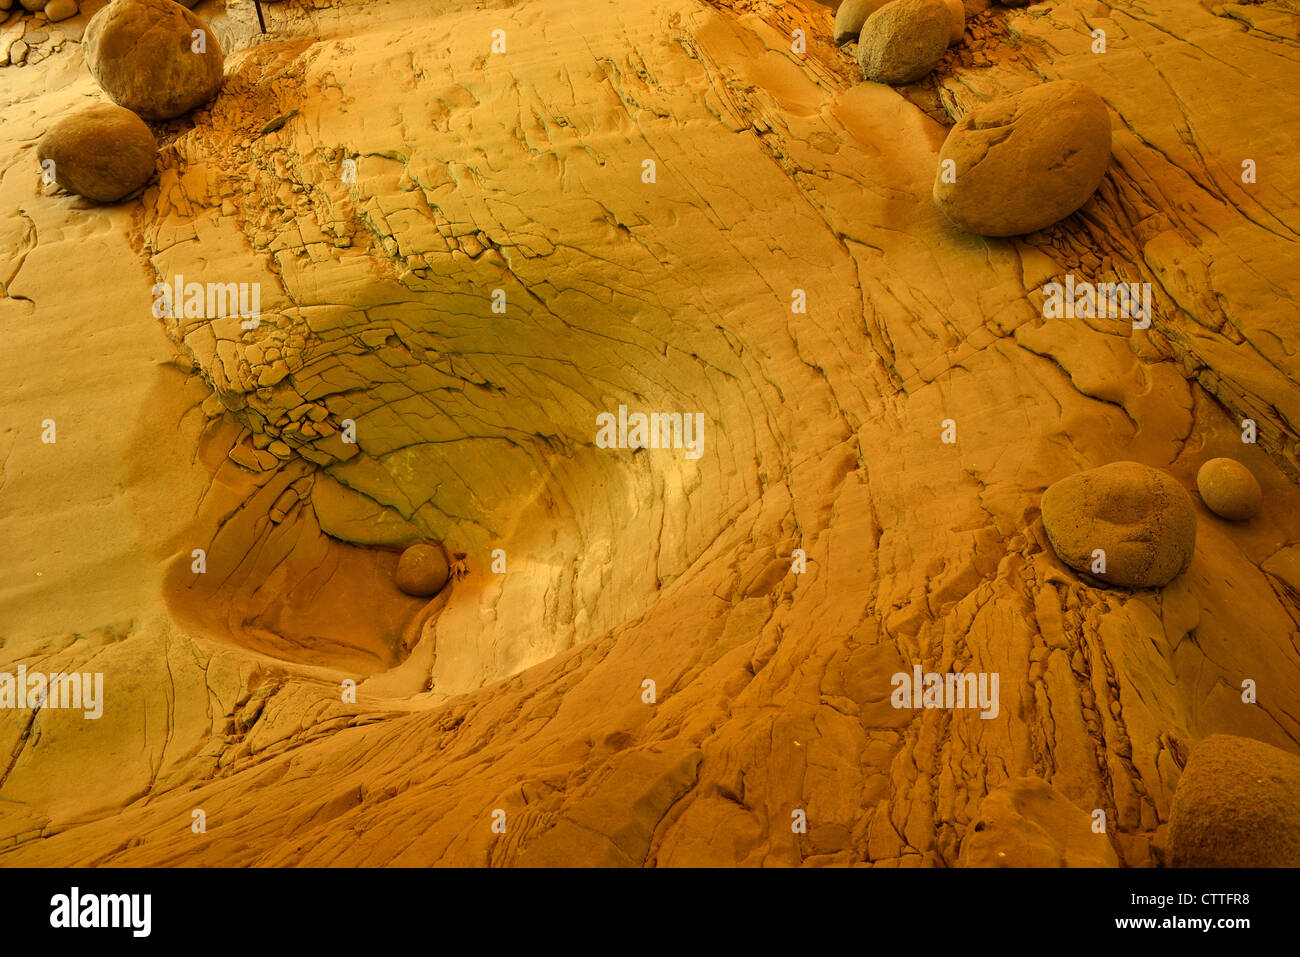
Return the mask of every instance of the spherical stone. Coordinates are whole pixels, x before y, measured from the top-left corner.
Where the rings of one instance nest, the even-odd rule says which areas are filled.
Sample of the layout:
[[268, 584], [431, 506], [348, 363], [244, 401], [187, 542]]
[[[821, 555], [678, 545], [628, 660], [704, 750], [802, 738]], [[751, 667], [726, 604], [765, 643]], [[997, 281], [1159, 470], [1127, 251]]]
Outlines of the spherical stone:
[[1203, 464], [1197, 474], [1197, 488], [1203, 503], [1213, 512], [1223, 518], [1234, 521], [1243, 521], [1253, 517], [1259, 512], [1262, 501], [1261, 487], [1255, 477], [1244, 465], [1230, 458], [1215, 458]]
[[53, 160], [55, 181], [64, 188], [96, 202], [109, 203], [118, 201], [146, 184], [155, 173], [157, 142], [147, 126], [135, 113], [113, 104], [97, 104], [82, 109], [58, 122], [39, 140], [37, 152], [39, 161]]
[[[1066, 565], [1109, 584], [1135, 588], [1162, 587], [1186, 569], [1193, 556], [1197, 521], [1190, 494], [1174, 479], [1164, 472], [1133, 462], [1118, 462], [1072, 475], [1050, 486], [1041, 497], [1041, 509], [1044, 527], [1053, 550]], [[1104, 551], [1105, 571], [1101, 571], [1095, 551]]]
[[34, 12], [42, 10], [47, 0], [20, 0], [22, 7], [30, 12]]
[[[92, 74], [114, 101], [149, 120], [164, 120], [177, 117], [203, 104], [215, 96], [222, 84], [224, 57], [216, 35], [201, 19], [172, 0], [113, 0], [91, 18], [84, 35], [86, 59]], [[194, 52], [193, 31], [202, 31], [205, 52]]]
[[1174, 867], [1300, 867], [1300, 757], [1257, 740], [1215, 733], [1193, 747], [1170, 804], [1169, 850]]
[[836, 44], [841, 45], [858, 38], [862, 27], [867, 18], [879, 8], [889, 2], [889, 0], [844, 0], [836, 11], [833, 30], [833, 39]]
[[859, 35], [858, 62], [867, 80], [894, 85], [900, 85], [915, 82], [933, 70], [946, 51], [952, 30], [952, 15], [943, 0], [893, 0], [872, 13], [863, 24]]
[[418, 544], [406, 548], [399, 559], [394, 578], [397, 587], [406, 594], [424, 597], [435, 595], [445, 586], [449, 576], [449, 565], [444, 550], [438, 545]]
[[71, 18], [79, 12], [76, 0], [51, 0], [44, 8], [45, 15], [53, 22], [57, 22]]
[[1054, 224], [1082, 207], [1101, 184], [1111, 157], [1111, 129], [1109, 111], [1094, 91], [1076, 81], [1055, 81], [1035, 86], [976, 108], [953, 127], [941, 148], [933, 195], [936, 204], [949, 220], [966, 231], [980, 235], [1001, 237], [1027, 234]]
[[943, 0], [949, 10], [953, 21], [949, 41], [950, 46], [960, 43], [963, 39], [965, 27], [965, 8], [961, 0]]

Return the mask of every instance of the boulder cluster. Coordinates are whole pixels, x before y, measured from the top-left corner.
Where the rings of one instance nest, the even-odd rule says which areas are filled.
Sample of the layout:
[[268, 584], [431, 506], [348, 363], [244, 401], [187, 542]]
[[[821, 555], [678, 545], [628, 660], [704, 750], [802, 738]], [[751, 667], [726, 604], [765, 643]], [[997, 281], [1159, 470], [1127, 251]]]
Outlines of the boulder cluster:
[[38, 157], [61, 187], [96, 202], [113, 203], [132, 195], [149, 182], [156, 169], [157, 140], [144, 121], [164, 121], [176, 118], [210, 101], [223, 83], [224, 56], [218, 40], [204, 21], [174, 0], [113, 0], [91, 18], [83, 38], [89, 70], [115, 105], [98, 104], [83, 108], [61, 119], [38, 143]]
[[[1074, 80], [1043, 83], [981, 105], [959, 121], [942, 145], [933, 191], [934, 202], [953, 224], [970, 233], [993, 237], [1019, 236], [1046, 228], [1077, 211], [1100, 186], [1111, 158], [1111, 126], [1108, 108], [1095, 92]], [[932, 72], [950, 46], [961, 42], [966, 27], [963, 0], [844, 0], [837, 9], [833, 37], [838, 45], [857, 40], [857, 59], [866, 80], [893, 85], [912, 84]], [[1030, 0], [999, 0], [1005, 6], [1025, 6]]]
[[[1194, 553], [1197, 519], [1193, 498], [1174, 477], [1157, 469], [1134, 462], [1117, 462], [1071, 475], [1049, 486], [1040, 499], [1043, 525], [1053, 551], [1062, 562], [1091, 579], [1127, 588], [1161, 588], [1189, 567]], [[1233, 521], [1247, 520], [1258, 513], [1263, 496], [1258, 482], [1246, 467], [1233, 459], [1217, 458], [1204, 463], [1196, 479], [1202, 503], [1214, 514]]]
[[77, 0], [0, 0], [0, 11], [7, 11], [18, 5], [30, 12], [43, 12], [46, 18], [52, 22], [59, 22], [77, 15], [79, 11]]

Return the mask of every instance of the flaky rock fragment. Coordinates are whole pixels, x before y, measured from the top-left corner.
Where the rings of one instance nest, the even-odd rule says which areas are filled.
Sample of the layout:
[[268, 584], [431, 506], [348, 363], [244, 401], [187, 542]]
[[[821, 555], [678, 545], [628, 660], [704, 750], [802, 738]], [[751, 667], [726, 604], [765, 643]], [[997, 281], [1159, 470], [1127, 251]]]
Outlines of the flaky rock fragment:
[[952, 31], [952, 15], [943, 0], [893, 0], [873, 12], [863, 23], [859, 37], [858, 61], [866, 78], [875, 82], [897, 85], [915, 82], [933, 70], [947, 49]]
[[1169, 844], [1172, 865], [1186, 867], [1300, 867], [1300, 757], [1253, 739], [1215, 733], [1194, 746], [1174, 794], [1171, 805]]
[[155, 172], [157, 146], [154, 136], [144, 122], [129, 110], [110, 104], [97, 104], [82, 109], [60, 121], [40, 139], [37, 150], [40, 161], [53, 160], [55, 181], [63, 188], [97, 202], [108, 203], [117, 202], [146, 184]]
[[400, 557], [394, 577], [394, 581], [400, 590], [410, 595], [425, 597], [437, 594], [446, 584], [449, 574], [449, 564], [445, 553], [439, 545], [417, 544], [406, 548]]
[[1053, 550], [1064, 563], [1107, 583], [1136, 588], [1162, 587], [1188, 567], [1195, 548], [1196, 516], [1190, 496], [1174, 478], [1153, 468], [1133, 462], [1118, 462], [1072, 475], [1050, 486], [1040, 499], [1043, 523]]
[[87, 62], [93, 76], [114, 101], [148, 120], [165, 120], [179, 116], [211, 100], [222, 86], [224, 57], [218, 39], [205, 22], [172, 0], [113, 0], [91, 19], [84, 36]]
[[1091, 816], [1041, 779], [1034, 777], [1023, 777], [1010, 780], [988, 794], [980, 806], [978, 819], [968, 831], [962, 843], [958, 862], [960, 867], [1118, 867], [1118, 859], [1106, 833], [1093, 833]]
[[996, 100], [970, 112], [952, 128], [941, 149], [933, 192], [935, 203], [950, 221], [970, 233], [998, 237], [1021, 235], [1050, 226], [1079, 209], [1098, 188], [1110, 163], [1111, 132], [1109, 111], [1096, 92], [1076, 81], [1053, 81]]
[[834, 43], [841, 45], [858, 38], [862, 27], [867, 18], [890, 0], [844, 0], [836, 11], [833, 32]]
[[1253, 517], [1259, 512], [1262, 501], [1262, 490], [1254, 475], [1244, 465], [1230, 458], [1215, 458], [1203, 464], [1197, 474], [1197, 488], [1203, 502], [1211, 511], [1223, 518], [1234, 521], [1244, 521]]

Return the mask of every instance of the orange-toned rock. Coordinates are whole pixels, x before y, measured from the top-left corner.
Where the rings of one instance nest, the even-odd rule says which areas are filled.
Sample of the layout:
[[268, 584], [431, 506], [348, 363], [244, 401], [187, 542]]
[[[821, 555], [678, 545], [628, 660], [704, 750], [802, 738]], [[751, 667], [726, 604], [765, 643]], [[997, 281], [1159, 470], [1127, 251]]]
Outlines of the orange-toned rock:
[[446, 584], [449, 574], [449, 564], [445, 553], [439, 545], [417, 544], [406, 548], [400, 558], [393, 578], [400, 590], [411, 595], [425, 597], [437, 594]]
[[1248, 520], [1258, 514], [1262, 501], [1262, 491], [1256, 478], [1244, 465], [1231, 458], [1215, 458], [1202, 465], [1197, 475], [1197, 488], [1203, 502], [1211, 511], [1223, 518], [1234, 521]]

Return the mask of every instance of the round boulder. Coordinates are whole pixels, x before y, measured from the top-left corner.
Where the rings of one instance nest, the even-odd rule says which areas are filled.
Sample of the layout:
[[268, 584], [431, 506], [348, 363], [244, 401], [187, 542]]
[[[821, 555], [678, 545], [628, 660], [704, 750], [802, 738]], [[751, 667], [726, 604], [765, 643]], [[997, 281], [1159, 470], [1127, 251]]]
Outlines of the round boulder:
[[933, 195], [935, 203], [951, 222], [970, 233], [996, 237], [1021, 235], [1046, 228], [1078, 210], [1099, 187], [1111, 158], [1111, 127], [1108, 109], [1095, 91], [1076, 81], [1055, 81], [1035, 86], [976, 108], [953, 127], [941, 148]]
[[867, 18], [890, 0], [844, 0], [836, 11], [833, 30], [833, 37], [836, 44], [841, 45], [858, 38], [862, 27]]
[[97, 104], [85, 108], [59, 121], [38, 142], [37, 155], [43, 166], [48, 159], [54, 162], [54, 180], [64, 188], [96, 202], [107, 203], [117, 202], [145, 185], [155, 173], [157, 144], [151, 131], [137, 115], [126, 109], [109, 104]]
[[1169, 825], [1169, 848], [1172, 865], [1179, 867], [1300, 867], [1300, 757], [1253, 739], [1216, 733], [1199, 742], [1192, 750], [1172, 798]]
[[943, 0], [893, 0], [873, 12], [863, 24], [859, 35], [858, 62], [867, 80], [893, 85], [900, 85], [915, 82], [933, 70], [946, 51], [953, 28], [952, 15]]
[[436, 595], [445, 585], [449, 576], [449, 564], [445, 553], [439, 545], [415, 544], [405, 549], [399, 559], [394, 577], [395, 583], [400, 590], [409, 595], [424, 597]]
[[75, 16], [79, 12], [76, 0], [50, 0], [43, 10], [51, 22], [59, 22]]
[[952, 26], [949, 38], [949, 46], [960, 43], [963, 39], [965, 27], [965, 8], [961, 0], [943, 0], [948, 8], [952, 17]]
[[1187, 568], [1193, 556], [1197, 520], [1190, 495], [1174, 478], [1153, 468], [1133, 462], [1118, 462], [1072, 475], [1048, 487], [1041, 499], [1042, 522], [1054, 552], [1066, 565], [1106, 583], [1131, 588], [1161, 588]]
[[166, 120], [179, 116], [211, 100], [222, 86], [224, 57], [216, 36], [200, 18], [172, 0], [113, 0], [91, 18], [84, 35], [87, 62], [93, 76], [113, 101], [149, 120]]
[[1216, 458], [1205, 462], [1197, 473], [1197, 488], [1203, 503], [1218, 516], [1233, 521], [1243, 521], [1252, 518], [1259, 512], [1262, 501], [1261, 487], [1255, 477], [1244, 465], [1230, 458]]

